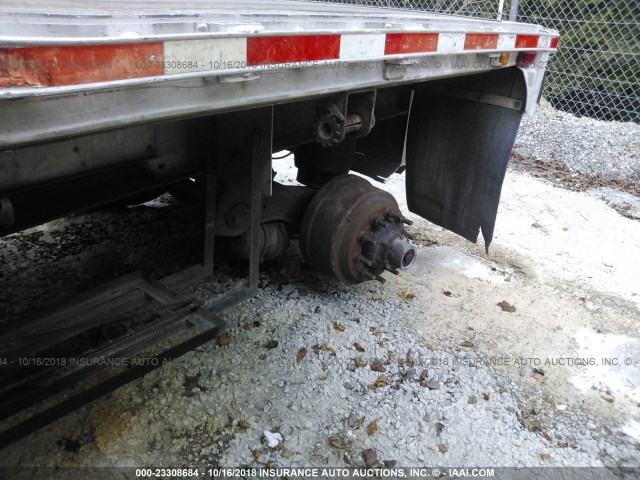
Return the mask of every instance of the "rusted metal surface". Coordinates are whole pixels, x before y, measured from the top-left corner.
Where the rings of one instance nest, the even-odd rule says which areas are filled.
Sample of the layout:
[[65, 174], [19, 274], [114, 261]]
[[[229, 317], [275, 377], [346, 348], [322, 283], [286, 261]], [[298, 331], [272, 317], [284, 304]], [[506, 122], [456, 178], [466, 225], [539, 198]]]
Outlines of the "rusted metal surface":
[[[66, 359], [75, 359], [72, 365], [68, 362], [25, 369], [24, 375], [13, 378], [11, 383], [3, 382], [0, 392], [0, 420], [7, 421], [0, 432], [0, 449], [124, 385], [216, 338], [224, 330], [224, 323], [216, 314], [255, 295], [257, 280], [258, 266], [253, 264], [252, 275], [246, 286], [240, 286], [205, 302], [176, 297], [170, 290], [202, 280], [212, 272], [210, 267], [196, 265], [165, 278], [161, 282], [145, 279], [139, 274], [128, 275], [77, 298], [45, 318], [31, 322], [20, 331], [24, 333], [30, 332], [42, 339], [46, 329], [53, 331], [72, 329], [78, 331], [108, 322], [115, 322], [112, 307], [136, 309], [147, 314], [149, 322], [135, 331], [128, 331], [119, 337], [85, 351], [69, 354]], [[187, 330], [194, 331], [192, 335], [171, 347], [154, 356], [132, 361], [147, 348], [176, 334]], [[121, 367], [112, 367], [109, 375], [87, 387], [89, 378], [119, 362]], [[21, 350], [20, 357], [37, 359], [37, 355], [45, 345], [54, 346], [51, 341], [34, 345], [33, 356]], [[51, 403], [43, 409], [42, 402], [64, 391], [66, 396], [58, 403]], [[28, 409], [28, 413], [16, 423], [11, 417]], [[122, 298], [133, 292], [132, 300], [123, 303]], [[16, 349], [13, 341], [7, 348]], [[15, 340], [15, 332], [8, 335]], [[50, 359], [55, 357], [48, 352]]]
[[72, 396], [1, 432], [0, 433], [0, 449], [1, 449], [65, 415], [72, 412], [118, 388], [172, 361], [215, 338], [220, 334], [225, 323], [213, 314], [207, 314], [207, 321], [214, 326], [175, 346], [170, 348], [140, 364], [135, 365], [108, 379], [78, 394]]
[[[1, 353], [11, 367], [3, 370], [0, 407], [0, 419], [7, 418], [54, 393], [105, 368], [107, 359], [120, 358], [130, 358], [158, 341], [187, 328], [188, 324], [183, 320], [186, 315], [198, 310], [200, 302], [190, 299], [179, 298], [166, 286], [176, 284], [173, 276], [167, 277], [166, 284], [146, 278], [138, 272], [120, 278], [82, 295], [51, 313], [38, 317], [0, 337]], [[191, 268], [179, 273], [177, 278], [183, 287], [202, 278], [202, 267]], [[102, 340], [92, 339], [96, 329], [119, 333], [102, 333]], [[121, 323], [127, 327], [118, 327]]]
[[[275, 260], [284, 255], [288, 246], [290, 239], [290, 232], [286, 223], [279, 221], [274, 221], [270, 222], [262, 222], [258, 231], [259, 257], [261, 263]], [[239, 258], [245, 260], [249, 260], [251, 256], [249, 231], [241, 235], [228, 240], [228, 244], [230, 251]]]
[[404, 219], [394, 198], [389, 193], [374, 187], [363, 178], [352, 175], [342, 175], [334, 179], [321, 188], [309, 205], [302, 223], [300, 235], [300, 245], [303, 257], [311, 268], [332, 276], [345, 283], [353, 284], [374, 279], [382, 281], [381, 273], [386, 270], [395, 274], [399, 268], [407, 268], [415, 257], [415, 249], [410, 243], [406, 234], [400, 225]]
[[362, 129], [363, 125], [363, 121], [361, 116], [357, 114], [352, 114], [346, 117], [345, 124], [345, 134], [356, 132]]

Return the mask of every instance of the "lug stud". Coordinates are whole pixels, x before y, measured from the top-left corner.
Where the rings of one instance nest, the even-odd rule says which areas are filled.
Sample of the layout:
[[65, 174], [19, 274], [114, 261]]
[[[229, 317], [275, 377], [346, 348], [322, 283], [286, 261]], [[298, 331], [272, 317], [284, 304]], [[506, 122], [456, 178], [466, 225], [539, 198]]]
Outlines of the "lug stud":
[[371, 226], [374, 227], [380, 226], [386, 228], [388, 227], [389, 221], [390, 220], [381, 219], [377, 217], [373, 217], [370, 221]]
[[368, 243], [372, 245], [373, 246], [377, 246], [378, 242], [367, 235], [364, 232], [359, 235], [358, 239], [360, 243]]
[[386, 270], [395, 275], [399, 275], [399, 270], [398, 270], [392, 266], [388, 264], [385, 267]]
[[355, 262], [363, 263], [364, 264], [370, 267], [372, 267], [374, 263], [373, 262], [373, 261], [367, 258], [361, 254], [359, 254], [354, 258]]
[[403, 235], [408, 238], [408, 239], [413, 241], [415, 240], [415, 236], [414, 235], [410, 233], [405, 230], [401, 230], [402, 235]]
[[389, 219], [393, 219], [395, 221], [411, 226], [414, 222], [399, 214], [397, 214], [387, 210], [385, 210], [384, 214], [383, 214], [385, 218]]

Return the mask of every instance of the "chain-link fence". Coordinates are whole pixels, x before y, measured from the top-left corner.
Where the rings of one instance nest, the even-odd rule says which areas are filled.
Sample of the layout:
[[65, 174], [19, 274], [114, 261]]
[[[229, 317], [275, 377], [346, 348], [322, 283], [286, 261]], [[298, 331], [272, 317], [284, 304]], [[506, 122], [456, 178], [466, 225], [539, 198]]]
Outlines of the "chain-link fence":
[[578, 115], [608, 120], [640, 122], [640, 0], [506, 0], [502, 2], [498, 0], [332, 0], [338, 3], [399, 7], [491, 19], [503, 18], [542, 25], [560, 30], [561, 39], [558, 51], [550, 60], [544, 95], [556, 108]]
[[[396, 8], [404, 8], [458, 15], [470, 16], [481, 18], [496, 19], [502, 17], [502, 11], [500, 11], [501, 3], [499, 0], [311, 0], [314, 1], [329, 1], [335, 3], [339, 3], [359, 5], [380, 6]], [[510, 0], [506, 0], [507, 5]]]
[[518, 21], [539, 24], [557, 29], [561, 32], [560, 48], [550, 63], [548, 76], [545, 87], [545, 96], [557, 108], [582, 116], [588, 116], [607, 120], [640, 121], [640, 1], [633, 0], [521, 0], [518, 9]]

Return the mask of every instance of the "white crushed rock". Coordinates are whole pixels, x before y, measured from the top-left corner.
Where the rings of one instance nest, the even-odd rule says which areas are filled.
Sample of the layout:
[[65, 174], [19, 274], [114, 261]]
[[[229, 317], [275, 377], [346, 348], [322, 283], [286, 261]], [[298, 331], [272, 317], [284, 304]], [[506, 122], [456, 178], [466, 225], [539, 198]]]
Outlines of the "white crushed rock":
[[516, 152], [544, 161], [553, 160], [563, 164], [573, 171], [606, 179], [614, 179], [640, 181], [640, 125], [630, 122], [603, 121], [586, 117], [577, 117], [571, 114], [554, 109], [546, 100], [542, 99], [534, 115], [523, 119], [516, 141]]
[[[330, 296], [312, 295], [283, 301], [268, 290], [261, 293], [257, 301], [263, 304], [262, 328], [278, 328], [280, 347], [267, 353], [264, 361], [249, 338], [256, 333], [245, 334], [238, 327], [232, 332], [239, 337], [233, 348], [239, 350], [227, 359], [231, 368], [237, 361], [251, 367], [247, 374], [254, 382], [251, 402], [247, 405], [230, 390], [220, 392], [215, 404], [234, 402], [238, 416], [251, 418], [255, 423], [246, 434], [232, 440], [219, 462], [227, 467], [253, 462], [253, 451], [261, 448], [260, 435], [265, 427], [277, 427], [283, 434], [286, 448], [295, 453], [289, 460], [276, 454], [268, 458], [283, 466], [303, 465], [309, 461], [315, 465], [343, 465], [345, 451], [359, 464], [359, 451], [369, 448], [377, 449], [379, 459], [396, 460], [399, 466], [430, 465], [599, 465], [594, 451], [585, 453], [550, 445], [538, 435], [525, 429], [518, 420], [519, 409], [510, 391], [500, 394], [501, 379], [486, 369], [453, 366], [454, 355], [476, 357], [474, 351], [461, 351], [453, 345], [446, 350], [434, 350], [422, 336], [403, 327], [402, 320], [410, 311], [404, 303], [396, 301], [365, 305], [359, 300], [364, 292], [336, 292]], [[370, 388], [382, 374], [374, 371], [368, 366], [351, 371], [349, 360], [357, 356], [367, 359], [379, 358], [384, 361], [389, 386]], [[389, 351], [404, 360], [409, 349], [419, 364], [413, 366], [387, 362]], [[441, 386], [432, 390], [419, 381], [421, 373], [427, 369], [425, 380], [437, 380]], [[335, 436], [345, 443], [345, 450], [328, 447], [327, 440]], [[298, 365], [295, 359], [300, 348], [308, 348], [309, 355]], [[375, 420], [379, 431], [370, 437], [364, 428]], [[336, 356], [329, 350], [314, 351], [313, 344], [327, 345], [335, 349]], [[547, 451], [553, 453], [551, 463], [544, 463], [539, 456]], [[345, 326], [345, 331], [335, 331], [332, 320]], [[357, 342], [366, 350], [359, 355], [353, 346]], [[360, 428], [355, 427], [356, 419], [364, 419]], [[443, 424], [442, 432], [437, 432], [437, 423]], [[438, 449], [442, 444], [447, 448], [444, 454]], [[437, 365], [429, 365], [429, 359], [434, 359]], [[241, 315], [239, 323], [249, 319]], [[477, 403], [468, 403], [475, 396]], [[275, 369], [275, 378], [270, 374]]]
[[273, 433], [269, 431], [264, 431], [264, 436], [267, 444], [269, 448], [276, 448], [280, 443], [283, 439], [281, 434], [277, 432]]
[[[116, 408], [124, 409], [127, 421], [120, 423], [105, 419], [115, 431], [77, 458], [78, 465], [167, 465], [261, 466], [269, 461], [278, 466], [320, 466], [361, 465], [361, 451], [371, 448], [377, 451], [379, 460], [396, 461], [398, 466], [434, 465], [453, 466], [510, 466], [563, 465], [600, 466], [597, 431], [570, 432], [560, 424], [549, 441], [523, 426], [513, 383], [488, 368], [452, 365], [454, 358], [471, 359], [480, 355], [473, 348], [460, 348], [457, 343], [433, 345], [409, 325], [416, 321], [429, 321], [429, 316], [419, 316], [411, 304], [398, 298], [372, 302], [362, 299], [384, 295], [382, 287], [361, 286], [349, 289], [330, 282], [326, 288], [309, 294], [314, 279], [302, 285], [264, 288], [249, 306], [235, 308], [226, 315], [233, 343], [224, 347], [209, 345], [135, 384], [118, 391]], [[183, 396], [181, 384], [186, 375], [201, 375], [193, 396]], [[369, 365], [375, 359], [382, 360], [386, 373], [372, 371]], [[556, 445], [573, 437], [579, 448], [566, 448]], [[360, 357], [370, 363], [355, 369], [353, 358]], [[243, 326], [258, 319], [261, 326], [247, 330]], [[217, 426], [210, 432], [199, 429], [201, 425]], [[274, 338], [279, 342], [277, 348], [266, 348]], [[371, 388], [384, 375], [387, 382]], [[308, 351], [298, 363], [301, 347]], [[358, 343], [363, 352], [358, 352], [353, 344]]]

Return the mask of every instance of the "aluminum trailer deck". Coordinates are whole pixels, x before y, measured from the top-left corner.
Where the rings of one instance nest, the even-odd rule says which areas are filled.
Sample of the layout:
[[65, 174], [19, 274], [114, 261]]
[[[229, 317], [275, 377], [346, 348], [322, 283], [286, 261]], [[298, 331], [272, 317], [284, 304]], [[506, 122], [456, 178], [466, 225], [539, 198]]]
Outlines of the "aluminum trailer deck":
[[[534, 25], [456, 17], [406, 10], [279, 0], [268, 2], [242, 0], [231, 2], [196, 0], [188, 2], [107, 0], [86, 5], [71, 0], [35, 1], [4, 0], [0, 5], [0, 113], [4, 122], [0, 134], [0, 147], [9, 147], [153, 121], [203, 115], [296, 100], [342, 91], [382, 87], [487, 71], [516, 65], [518, 51], [539, 53], [535, 61], [543, 65], [557, 45], [557, 32]], [[527, 69], [527, 110], [531, 112], [541, 85], [544, 68]], [[495, 56], [505, 52], [511, 55], [504, 65], [496, 64]]]
[[[223, 190], [206, 195], [218, 197], [217, 213], [227, 219], [226, 223], [209, 221], [209, 236], [241, 237], [247, 230], [249, 214], [239, 206], [252, 195], [245, 178], [255, 154], [248, 146], [258, 141], [263, 156], [279, 149], [295, 150], [298, 179], [308, 190], [274, 186], [266, 172], [261, 189], [271, 200], [262, 220], [285, 222], [297, 235], [304, 209], [313, 194], [332, 178], [355, 170], [378, 180], [407, 168], [407, 203], [414, 212], [475, 242], [481, 228], [487, 245], [491, 242], [503, 176], [522, 113], [532, 112], [540, 92], [549, 55], [558, 48], [558, 32], [534, 25], [459, 17], [406, 10], [283, 0], [269, 2], [198, 0], [188, 2], [107, 0], [87, 6], [71, 0], [4, 0], [0, 7], [0, 234], [6, 234], [64, 215], [144, 192], [171, 187], [177, 194], [198, 197], [187, 179], [207, 176], [210, 188], [221, 179]], [[279, 226], [270, 234], [284, 242], [287, 233]], [[363, 282], [362, 272], [342, 278]], [[366, 278], [376, 278], [377, 272], [365, 271]], [[271, 247], [278, 252], [283, 245], [277, 241]]]
[[[165, 191], [202, 209], [204, 224], [203, 276], [211, 272], [215, 239], [227, 243], [229, 251], [249, 261], [248, 282], [196, 306], [204, 332], [160, 355], [170, 358], [213, 338], [221, 325], [211, 314], [250, 297], [258, 290], [259, 263], [286, 254], [289, 238], [298, 236], [302, 257], [309, 267], [353, 285], [410, 267], [417, 251], [395, 198], [350, 171], [381, 181], [406, 169], [407, 204], [411, 211], [474, 242], [482, 232], [486, 247], [491, 243], [503, 178], [522, 115], [535, 109], [549, 55], [557, 48], [559, 33], [533, 25], [445, 16], [406, 10], [278, 0], [267, 2], [240, 0], [229, 2], [194, 0], [187, 2], [106, 0], [88, 6], [72, 0], [5, 0], [0, 3], [0, 236], [13, 233], [64, 215], [115, 202], [136, 203]], [[283, 185], [273, 181], [272, 153], [284, 149], [294, 152], [300, 185]], [[0, 446], [79, 405], [71, 399], [0, 435]], [[64, 328], [71, 310], [86, 324], [85, 310], [73, 307], [27, 327]], [[172, 330], [184, 318], [171, 310], [167, 328]], [[126, 372], [106, 385], [111, 389], [132, 377]], [[159, 338], [153, 324], [138, 337]], [[81, 400], [89, 401], [105, 390], [94, 387]], [[17, 397], [5, 413], [10, 414], [25, 403]], [[30, 343], [36, 352], [47, 343], [39, 340]], [[137, 337], [122, 339], [127, 350]]]

